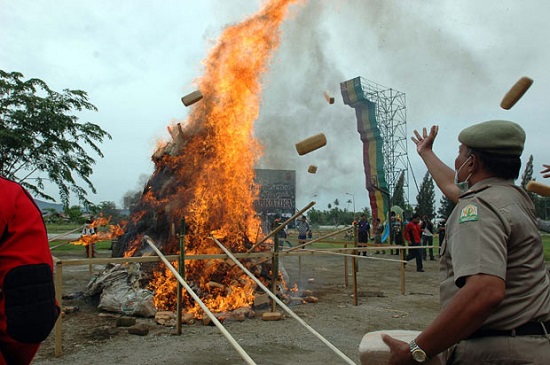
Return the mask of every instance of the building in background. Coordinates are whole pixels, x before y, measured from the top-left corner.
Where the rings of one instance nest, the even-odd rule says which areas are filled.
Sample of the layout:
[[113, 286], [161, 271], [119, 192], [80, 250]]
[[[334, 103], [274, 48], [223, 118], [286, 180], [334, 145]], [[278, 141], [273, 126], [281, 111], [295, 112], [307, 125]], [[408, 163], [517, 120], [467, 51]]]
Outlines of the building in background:
[[[263, 232], [269, 232], [271, 229], [271, 225], [277, 215], [282, 218], [283, 221], [292, 216], [296, 210], [296, 170], [283, 170], [255, 169], [256, 181], [260, 187], [258, 198], [254, 203], [255, 210], [261, 216]], [[292, 222], [291, 228], [295, 222]]]

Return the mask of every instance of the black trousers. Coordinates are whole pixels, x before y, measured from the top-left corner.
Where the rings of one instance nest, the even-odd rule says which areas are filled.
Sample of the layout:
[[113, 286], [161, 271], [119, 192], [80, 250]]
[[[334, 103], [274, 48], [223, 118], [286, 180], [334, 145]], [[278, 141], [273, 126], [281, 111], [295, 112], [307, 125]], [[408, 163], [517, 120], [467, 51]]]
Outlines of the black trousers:
[[417, 243], [409, 245], [409, 253], [406, 257], [407, 262], [408, 261], [414, 258], [416, 258], [416, 266], [417, 270], [421, 270], [423, 269], [422, 258], [422, 254], [421, 249], [413, 248], [416, 246], [420, 246], [418, 245], [420, 244]]

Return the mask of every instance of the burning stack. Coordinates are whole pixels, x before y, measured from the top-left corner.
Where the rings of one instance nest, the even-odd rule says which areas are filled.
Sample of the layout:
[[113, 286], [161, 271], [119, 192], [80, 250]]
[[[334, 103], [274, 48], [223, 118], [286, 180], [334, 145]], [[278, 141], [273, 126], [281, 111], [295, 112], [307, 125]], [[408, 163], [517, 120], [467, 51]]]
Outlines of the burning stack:
[[[171, 140], [158, 148], [152, 158], [156, 168], [145, 188], [140, 202], [131, 213], [132, 218], [113, 250], [113, 256], [131, 256], [148, 254], [142, 242], [144, 236], [150, 236], [165, 255], [179, 253], [180, 241], [185, 240], [185, 254], [217, 254], [222, 252], [209, 237], [216, 236], [231, 252], [246, 252], [260, 236], [260, 221], [252, 207], [258, 191], [254, 181], [254, 166], [263, 149], [253, 137], [253, 126], [259, 112], [261, 86], [260, 78], [280, 40], [280, 26], [286, 15], [288, 6], [297, 0], [280, 0], [267, 3], [263, 9], [240, 24], [227, 28], [205, 62], [205, 75], [198, 82], [199, 90], [194, 97], [183, 100], [190, 108], [190, 115], [186, 123], [178, 123], [168, 128]], [[186, 262], [185, 273], [187, 279], [212, 311], [218, 312], [230, 310], [252, 304], [255, 286], [254, 282], [225, 260], [192, 260]], [[175, 279], [162, 265], [151, 265], [150, 287], [155, 293], [155, 305], [159, 310], [175, 308]], [[246, 262], [258, 274], [269, 275], [269, 265], [258, 267], [251, 259]], [[184, 305], [198, 312], [200, 308], [187, 296]]]

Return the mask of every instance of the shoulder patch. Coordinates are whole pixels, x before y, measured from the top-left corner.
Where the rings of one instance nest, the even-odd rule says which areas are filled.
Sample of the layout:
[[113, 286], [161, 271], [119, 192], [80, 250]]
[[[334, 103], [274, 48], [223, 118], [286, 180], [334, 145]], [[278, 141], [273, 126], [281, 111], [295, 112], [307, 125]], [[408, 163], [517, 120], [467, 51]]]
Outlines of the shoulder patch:
[[459, 223], [469, 222], [472, 221], [477, 221], [479, 220], [478, 213], [478, 209], [477, 205], [471, 204], [469, 204], [464, 207], [461, 210], [459, 218]]

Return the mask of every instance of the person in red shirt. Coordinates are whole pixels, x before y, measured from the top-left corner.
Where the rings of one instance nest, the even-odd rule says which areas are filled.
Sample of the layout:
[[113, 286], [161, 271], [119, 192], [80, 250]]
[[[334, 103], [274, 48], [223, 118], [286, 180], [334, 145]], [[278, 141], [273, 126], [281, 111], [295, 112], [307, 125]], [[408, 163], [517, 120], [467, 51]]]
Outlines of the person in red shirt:
[[53, 280], [53, 262], [48, 241], [46, 228], [40, 211], [32, 198], [22, 186], [10, 180], [0, 177], [0, 258], [0, 365], [12, 364], [23, 365], [30, 364], [42, 341], [47, 338], [59, 315], [60, 310], [55, 299], [55, 292]]
[[[406, 225], [404, 233], [405, 238], [409, 243], [409, 247], [420, 246], [421, 238], [421, 229], [419, 224], [420, 218], [419, 214], [414, 214], [410, 222]], [[423, 268], [422, 259], [422, 254], [420, 249], [409, 249], [409, 253], [406, 257], [407, 262], [408, 261], [416, 257], [416, 268], [418, 272], [424, 272]]]

